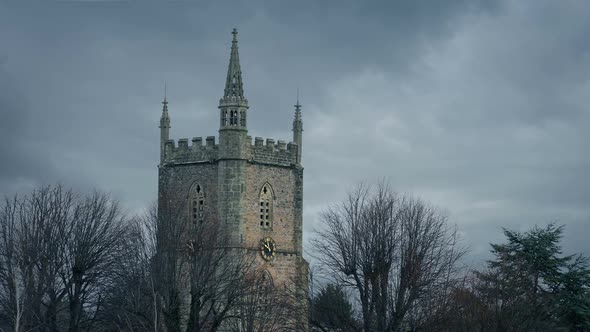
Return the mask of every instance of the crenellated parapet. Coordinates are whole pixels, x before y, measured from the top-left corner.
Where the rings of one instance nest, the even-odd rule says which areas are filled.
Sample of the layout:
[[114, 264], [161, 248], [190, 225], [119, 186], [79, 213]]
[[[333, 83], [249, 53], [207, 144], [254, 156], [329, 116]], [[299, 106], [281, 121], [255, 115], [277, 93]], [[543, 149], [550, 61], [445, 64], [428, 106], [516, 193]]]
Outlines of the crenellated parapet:
[[187, 138], [178, 139], [178, 145], [175, 145], [174, 140], [168, 140], [165, 142], [164, 153], [164, 163], [181, 163], [204, 162], [210, 162], [218, 159], [218, 152], [219, 148], [215, 141], [215, 136], [207, 136], [204, 143], [202, 137], [194, 137], [190, 145]]
[[250, 161], [257, 163], [285, 166], [291, 166], [297, 163], [297, 155], [298, 149], [296, 144], [292, 142], [288, 143], [281, 140], [276, 141], [272, 139], [267, 138], [266, 141], [260, 137], [255, 137], [253, 145], [250, 145]]
[[[190, 145], [188, 138], [181, 138], [176, 142], [173, 140], [166, 140], [164, 146], [164, 164], [176, 164], [206, 162], [213, 162], [224, 158], [220, 152], [220, 146], [216, 142], [215, 136], [207, 136], [204, 142], [202, 137], [196, 137], [191, 140]], [[249, 162], [290, 167], [297, 164], [297, 158], [298, 148], [296, 143], [292, 142], [288, 143], [282, 140], [266, 139], [257, 136], [252, 143], [252, 138], [248, 136], [244, 147], [246, 152], [244, 156]]]

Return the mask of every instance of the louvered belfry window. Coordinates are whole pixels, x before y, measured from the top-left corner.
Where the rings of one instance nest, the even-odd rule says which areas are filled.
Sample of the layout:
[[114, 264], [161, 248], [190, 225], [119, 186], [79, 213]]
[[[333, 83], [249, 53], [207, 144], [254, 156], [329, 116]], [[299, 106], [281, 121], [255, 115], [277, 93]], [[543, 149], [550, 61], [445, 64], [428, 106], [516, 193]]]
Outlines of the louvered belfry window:
[[262, 188], [260, 193], [259, 206], [259, 224], [261, 228], [266, 229], [272, 229], [273, 201], [273, 196], [272, 189], [269, 184], [265, 184]]

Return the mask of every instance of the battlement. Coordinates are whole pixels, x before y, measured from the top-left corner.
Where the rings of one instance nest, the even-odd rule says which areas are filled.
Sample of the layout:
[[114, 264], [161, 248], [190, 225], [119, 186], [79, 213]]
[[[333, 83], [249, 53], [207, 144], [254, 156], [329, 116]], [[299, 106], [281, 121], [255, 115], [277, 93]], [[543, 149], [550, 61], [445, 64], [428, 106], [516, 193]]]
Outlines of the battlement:
[[[284, 166], [290, 166], [297, 163], [297, 155], [298, 149], [296, 144], [292, 142], [288, 143], [282, 140], [277, 140], [276, 144], [274, 139], [267, 138], [266, 141], [260, 137], [255, 137], [253, 145], [250, 145], [250, 149], [251, 161], [266, 164], [272, 164]], [[251, 137], [249, 136], [247, 140], [251, 142]]]
[[[207, 136], [204, 143], [202, 137], [196, 137], [192, 138], [190, 146], [188, 138], [181, 138], [176, 142], [173, 140], [166, 140], [164, 149], [164, 163], [171, 163], [175, 164], [182, 163], [207, 162], [215, 161], [219, 159], [219, 144], [217, 144], [215, 136]], [[288, 143], [282, 140], [276, 140], [268, 138], [265, 140], [260, 137], [256, 137], [252, 143], [252, 136], [247, 136], [244, 148], [246, 152], [245, 156], [250, 162], [283, 166], [291, 166], [297, 163], [297, 158], [298, 148], [296, 143], [290, 142]]]
[[215, 136], [209, 136], [205, 138], [205, 144], [203, 145], [203, 137], [196, 137], [192, 138], [192, 144], [188, 145], [188, 138], [182, 138], [178, 140], [178, 144], [176, 147], [174, 140], [167, 140], [165, 143], [165, 162], [179, 163], [190, 162], [200, 162], [216, 160], [218, 156], [218, 146], [215, 141]]

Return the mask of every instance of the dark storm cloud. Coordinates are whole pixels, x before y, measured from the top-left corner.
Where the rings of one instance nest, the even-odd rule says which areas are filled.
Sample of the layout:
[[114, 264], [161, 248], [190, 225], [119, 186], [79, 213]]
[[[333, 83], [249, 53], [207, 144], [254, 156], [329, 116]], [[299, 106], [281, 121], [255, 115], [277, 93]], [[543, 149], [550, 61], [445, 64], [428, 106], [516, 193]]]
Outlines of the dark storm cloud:
[[18, 84], [14, 78], [5, 71], [6, 62], [0, 59], [0, 155], [2, 159], [0, 165], [0, 192], [6, 193], [20, 191], [24, 189], [28, 189], [38, 181], [49, 181], [55, 174], [54, 165], [47, 161], [48, 154], [44, 147], [43, 141], [35, 138], [35, 133], [31, 129], [30, 122], [35, 115], [31, 112]]
[[[322, 104], [318, 109], [332, 108], [334, 114], [325, 113], [315, 119], [320, 128], [311, 134], [340, 145], [324, 144], [314, 156], [333, 167], [329, 178], [338, 188], [338, 181], [347, 178], [354, 182], [373, 174], [387, 174], [399, 190], [415, 192], [446, 208], [462, 230], [478, 255], [488, 250], [487, 241], [497, 241], [490, 234], [500, 235], [499, 226], [523, 230], [535, 223], [544, 224], [553, 221], [567, 225], [566, 234], [570, 237], [565, 249], [590, 251], [587, 242], [571, 233], [589, 222], [587, 203], [590, 199], [587, 171], [590, 161], [586, 152], [589, 135], [587, 129], [590, 120], [587, 106], [590, 71], [588, 67], [588, 45], [580, 42], [590, 29], [587, 22], [588, 8], [581, 3], [571, 7], [552, 2], [534, 2], [527, 5], [520, 3], [505, 7], [503, 12], [468, 14], [458, 19], [450, 36], [412, 60], [413, 73], [393, 75], [371, 66], [333, 84], [332, 107]], [[342, 166], [346, 155], [362, 149], [359, 160]], [[351, 127], [361, 129], [342, 131], [337, 128]], [[337, 112], [345, 108], [363, 112]]]
[[97, 187], [115, 193], [131, 211], [139, 209], [155, 198], [159, 132], [157, 128], [165, 80], [168, 86], [173, 139], [217, 134], [217, 104], [222, 92], [229, 53], [231, 28], [237, 27], [246, 95], [250, 103], [249, 134], [285, 140], [291, 137], [290, 128], [297, 87], [304, 106], [305, 238], [318, 223], [318, 212], [329, 203], [341, 200], [344, 190], [361, 180], [386, 176], [399, 191], [415, 193], [446, 209], [478, 257], [486, 254], [488, 242], [501, 240], [500, 226], [524, 229], [533, 224], [554, 221], [567, 225], [567, 250], [590, 251], [580, 234], [589, 220], [590, 181], [586, 175], [590, 160], [586, 152], [589, 133], [590, 46], [585, 38], [590, 30], [590, 6], [583, 1], [348, 1], [245, 1], [236, 3], [177, 1], [163, 3], [107, 2], [0, 3], [0, 115], [0, 157], [0, 192], [14, 192], [39, 183], [60, 181], [81, 188]]

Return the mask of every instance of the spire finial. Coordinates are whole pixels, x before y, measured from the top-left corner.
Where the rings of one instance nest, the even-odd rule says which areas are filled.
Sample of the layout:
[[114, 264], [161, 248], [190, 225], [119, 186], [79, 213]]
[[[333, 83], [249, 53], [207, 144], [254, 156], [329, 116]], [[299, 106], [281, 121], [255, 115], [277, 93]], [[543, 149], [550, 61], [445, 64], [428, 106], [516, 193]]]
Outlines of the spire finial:
[[168, 117], [168, 110], [167, 93], [167, 85], [165, 81], [164, 95], [164, 99], [162, 103], [163, 105], [162, 114], [162, 118], [164, 118]]
[[303, 126], [302, 119], [301, 105], [299, 101], [299, 87], [297, 90], [297, 101], [295, 106], [294, 104], [295, 110], [295, 114], [293, 122], [293, 142], [297, 144], [297, 164], [301, 163], [302, 139]]
[[302, 106], [299, 101], [299, 88], [297, 88], [297, 101], [295, 105], [294, 104], [295, 110], [295, 117], [294, 122], [300, 122], [302, 118], [301, 115], [301, 108]]
[[294, 105], [296, 111], [296, 115], [301, 113], [299, 112], [302, 110], [300, 110], [302, 105], [300, 104], [299, 97], [299, 88], [297, 88], [297, 94], [296, 105]]
[[237, 30], [235, 27], [232, 31], [233, 38], [231, 48], [230, 58], [227, 75], [223, 98], [222, 99], [226, 102], [245, 101], [244, 93], [243, 88], [241, 70], [239, 60], [238, 46], [237, 37]]
[[163, 104], [167, 104], [168, 103], [167, 100], [167, 84], [165, 80], [164, 98]]

